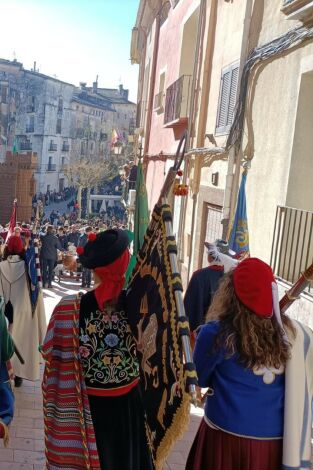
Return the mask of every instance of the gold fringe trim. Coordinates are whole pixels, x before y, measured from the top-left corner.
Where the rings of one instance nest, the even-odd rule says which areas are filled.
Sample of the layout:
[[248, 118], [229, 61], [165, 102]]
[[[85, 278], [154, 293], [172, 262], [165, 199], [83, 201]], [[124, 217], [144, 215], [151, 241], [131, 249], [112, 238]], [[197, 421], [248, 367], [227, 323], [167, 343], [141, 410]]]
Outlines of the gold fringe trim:
[[166, 433], [157, 450], [155, 466], [156, 470], [163, 470], [164, 462], [171, 450], [176, 441], [182, 437], [184, 433], [188, 430], [190, 419], [190, 395], [183, 391], [184, 394], [181, 406], [178, 409], [174, 416], [173, 421]]

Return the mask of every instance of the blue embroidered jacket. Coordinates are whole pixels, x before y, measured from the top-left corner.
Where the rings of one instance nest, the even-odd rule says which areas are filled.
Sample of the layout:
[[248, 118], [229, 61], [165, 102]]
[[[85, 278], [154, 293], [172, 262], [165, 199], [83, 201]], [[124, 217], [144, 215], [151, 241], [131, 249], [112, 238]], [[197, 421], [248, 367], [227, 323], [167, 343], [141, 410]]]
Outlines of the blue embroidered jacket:
[[210, 423], [227, 432], [241, 436], [259, 439], [266, 439], [281, 438], [283, 434], [283, 426], [285, 383], [284, 367], [278, 370], [265, 368], [257, 370], [248, 369], [239, 363], [237, 354], [227, 359], [224, 350], [216, 350], [215, 339], [219, 329], [219, 322], [209, 322], [201, 327], [201, 330], [197, 338], [194, 354], [194, 360], [198, 375], [200, 387], [209, 387], [213, 390], [212, 395], [207, 398], [205, 408], [205, 416]]

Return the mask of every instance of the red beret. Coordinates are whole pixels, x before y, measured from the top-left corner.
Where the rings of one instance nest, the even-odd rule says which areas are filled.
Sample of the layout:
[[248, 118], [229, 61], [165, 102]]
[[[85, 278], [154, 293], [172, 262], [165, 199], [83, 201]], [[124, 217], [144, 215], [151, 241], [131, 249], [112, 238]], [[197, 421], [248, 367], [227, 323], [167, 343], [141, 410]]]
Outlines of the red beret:
[[15, 235], [11, 236], [10, 237], [7, 243], [8, 250], [11, 255], [18, 255], [22, 253], [24, 248], [22, 239], [18, 236], [13, 236]]
[[272, 284], [275, 280], [273, 272], [270, 266], [257, 258], [249, 258], [242, 261], [233, 271], [233, 279], [236, 296], [245, 306], [257, 315], [264, 318], [270, 318], [273, 314]]

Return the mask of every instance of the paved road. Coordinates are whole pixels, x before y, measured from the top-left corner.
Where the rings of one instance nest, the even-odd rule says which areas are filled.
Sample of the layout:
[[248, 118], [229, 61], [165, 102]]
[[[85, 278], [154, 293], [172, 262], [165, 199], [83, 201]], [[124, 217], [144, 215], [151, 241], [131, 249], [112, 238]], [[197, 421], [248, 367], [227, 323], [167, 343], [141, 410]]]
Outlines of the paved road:
[[[36, 382], [24, 381], [22, 387], [16, 390], [16, 405], [15, 416], [10, 431], [11, 437], [9, 447], [4, 450], [2, 442], [0, 445], [0, 470], [45, 470], [44, 442], [43, 424], [42, 407], [42, 397], [40, 381]], [[177, 442], [166, 462], [164, 466], [164, 470], [184, 470], [187, 456], [195, 434], [200, 422], [202, 414], [202, 410], [192, 409], [190, 424], [188, 431], [184, 434], [183, 438]], [[61, 297], [67, 294], [72, 294], [79, 290], [79, 285], [68, 282], [63, 282], [59, 284], [53, 283], [53, 290], [44, 289], [44, 297], [48, 322], [54, 307], [59, 301]]]

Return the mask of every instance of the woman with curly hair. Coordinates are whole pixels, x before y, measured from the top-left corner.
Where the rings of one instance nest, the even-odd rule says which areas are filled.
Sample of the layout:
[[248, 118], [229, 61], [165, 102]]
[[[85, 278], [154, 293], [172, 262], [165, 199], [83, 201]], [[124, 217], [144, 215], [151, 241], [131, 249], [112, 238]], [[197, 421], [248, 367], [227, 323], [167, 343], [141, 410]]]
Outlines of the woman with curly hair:
[[223, 277], [207, 315], [207, 322], [201, 329], [196, 342], [194, 357], [200, 386], [208, 389], [204, 416], [189, 455], [185, 470], [273, 470], [310, 468], [310, 450], [311, 404], [313, 392], [312, 368], [313, 352], [313, 334], [310, 329], [280, 313], [277, 287], [271, 268], [259, 259], [251, 258], [240, 263], [238, 267]]

